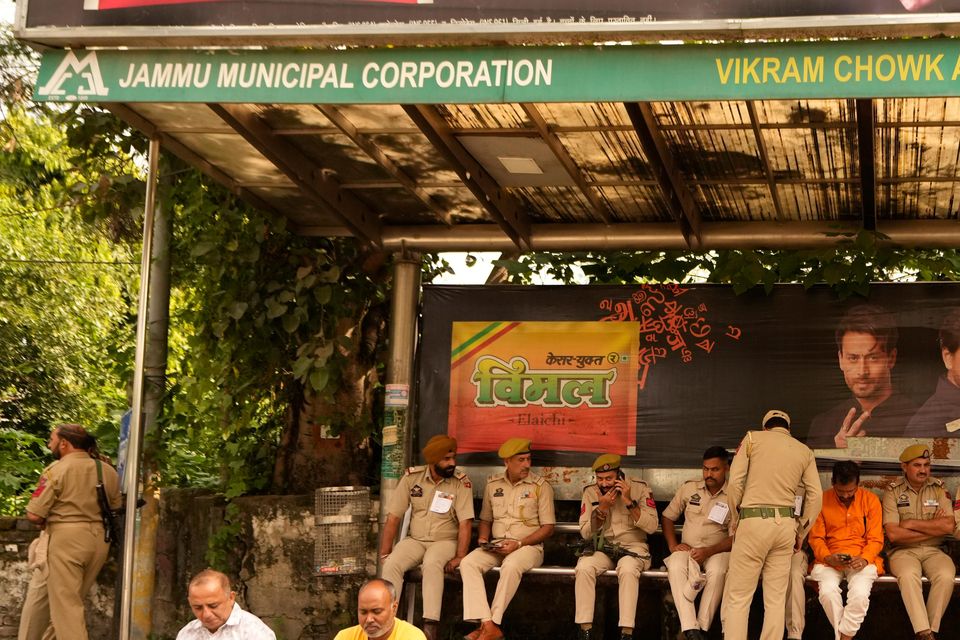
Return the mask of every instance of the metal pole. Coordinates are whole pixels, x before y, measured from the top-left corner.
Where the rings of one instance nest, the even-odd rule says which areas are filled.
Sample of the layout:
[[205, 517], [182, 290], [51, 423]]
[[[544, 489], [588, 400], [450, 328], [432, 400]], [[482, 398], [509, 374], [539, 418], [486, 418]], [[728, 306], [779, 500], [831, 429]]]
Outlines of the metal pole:
[[421, 278], [421, 260], [419, 254], [403, 255], [395, 258], [391, 304], [389, 355], [387, 368], [382, 457], [379, 520], [381, 527], [386, 520], [386, 506], [405, 468], [410, 465], [412, 444], [412, 417], [409, 411], [410, 389], [412, 384], [417, 332], [418, 308]]
[[119, 640], [129, 640], [131, 632], [134, 556], [136, 528], [136, 500], [139, 493], [140, 454], [143, 419], [143, 394], [148, 302], [149, 292], [160, 145], [159, 138], [152, 138], [149, 143], [149, 164], [146, 187], [141, 268], [136, 338], [136, 349], [133, 385], [132, 412], [127, 456], [124, 476], [128, 494], [125, 521], [122, 572], [122, 586]]

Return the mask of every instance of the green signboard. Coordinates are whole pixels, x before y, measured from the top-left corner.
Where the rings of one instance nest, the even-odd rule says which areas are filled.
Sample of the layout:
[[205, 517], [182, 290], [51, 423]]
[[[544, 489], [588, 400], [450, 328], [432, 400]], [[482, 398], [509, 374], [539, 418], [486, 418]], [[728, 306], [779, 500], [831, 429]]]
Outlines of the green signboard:
[[103, 102], [380, 103], [473, 103], [763, 99], [960, 96], [960, 40], [948, 39], [721, 45], [653, 45], [572, 47], [381, 48], [338, 51], [292, 50], [141, 50], [53, 51], [45, 53], [34, 96], [37, 100]]

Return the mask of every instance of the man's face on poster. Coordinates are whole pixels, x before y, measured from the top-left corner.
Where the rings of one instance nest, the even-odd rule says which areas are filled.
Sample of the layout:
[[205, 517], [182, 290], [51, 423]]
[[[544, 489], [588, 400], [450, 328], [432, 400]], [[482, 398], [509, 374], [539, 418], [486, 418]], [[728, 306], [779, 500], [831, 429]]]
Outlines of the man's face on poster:
[[843, 336], [838, 354], [840, 367], [843, 373], [846, 384], [856, 398], [869, 399], [888, 394], [891, 384], [891, 371], [896, 361], [897, 349], [886, 351], [885, 346], [869, 333], [849, 332]]

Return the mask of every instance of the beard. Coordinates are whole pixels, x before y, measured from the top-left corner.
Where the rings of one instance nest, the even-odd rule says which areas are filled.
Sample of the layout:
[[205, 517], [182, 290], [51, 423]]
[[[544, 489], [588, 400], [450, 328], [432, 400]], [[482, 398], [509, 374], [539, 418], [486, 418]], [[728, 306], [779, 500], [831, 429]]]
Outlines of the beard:
[[452, 465], [444, 468], [434, 464], [434, 470], [439, 477], [446, 478], [450, 478], [454, 476], [456, 470], [456, 466]]

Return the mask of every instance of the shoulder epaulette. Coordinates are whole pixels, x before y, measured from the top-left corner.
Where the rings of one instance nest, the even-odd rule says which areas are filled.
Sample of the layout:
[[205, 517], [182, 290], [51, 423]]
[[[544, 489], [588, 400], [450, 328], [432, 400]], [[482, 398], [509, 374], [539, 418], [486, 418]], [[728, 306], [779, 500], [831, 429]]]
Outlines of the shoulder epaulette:
[[592, 488], [597, 487], [597, 483], [593, 483], [587, 485], [583, 487], [582, 493], [584, 493], [588, 490]]
[[902, 484], [905, 480], [906, 479], [902, 477], [889, 483], [888, 487], [889, 489], [893, 489]]
[[542, 476], [537, 476], [534, 482], [538, 485], [543, 485], [546, 479]]
[[930, 478], [931, 482], [935, 485], [939, 487], [943, 487], [943, 481], [939, 478]]
[[413, 466], [406, 469], [405, 475], [409, 475], [425, 471], [425, 466]]
[[488, 477], [487, 482], [492, 482], [498, 480], [500, 480], [504, 478], [504, 474], [502, 473], [497, 473], [499, 474], [495, 474]]
[[467, 477], [467, 474], [463, 471], [458, 468], [458, 469], [455, 470], [455, 477], [462, 480], [463, 479]]

